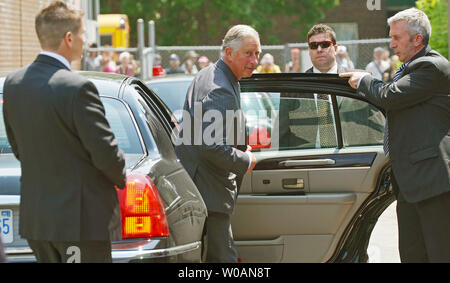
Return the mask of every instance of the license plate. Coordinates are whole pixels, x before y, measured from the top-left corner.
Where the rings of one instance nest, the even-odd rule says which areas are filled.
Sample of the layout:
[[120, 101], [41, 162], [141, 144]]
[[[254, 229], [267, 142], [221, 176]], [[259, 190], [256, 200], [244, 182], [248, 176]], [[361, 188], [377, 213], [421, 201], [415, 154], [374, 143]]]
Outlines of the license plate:
[[6, 244], [8, 243], [12, 243], [13, 241], [13, 236], [14, 232], [13, 225], [13, 214], [12, 210], [7, 209], [4, 209], [0, 210], [0, 231], [2, 242]]

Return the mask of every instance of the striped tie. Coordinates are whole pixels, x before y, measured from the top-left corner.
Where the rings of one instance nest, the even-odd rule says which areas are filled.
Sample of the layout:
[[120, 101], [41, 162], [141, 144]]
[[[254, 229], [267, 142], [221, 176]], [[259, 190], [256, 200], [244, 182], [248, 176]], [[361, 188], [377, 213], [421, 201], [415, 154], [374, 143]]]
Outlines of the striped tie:
[[[384, 136], [384, 140], [383, 149], [387, 157], [388, 153], [389, 155], [390, 149], [389, 139], [388, 128], [388, 121], [386, 117], [385, 125]], [[409, 63], [403, 63], [400, 67], [396, 72], [394, 76], [393, 81], [394, 82], [398, 81], [400, 79], [403, 72], [403, 71], [408, 64]]]

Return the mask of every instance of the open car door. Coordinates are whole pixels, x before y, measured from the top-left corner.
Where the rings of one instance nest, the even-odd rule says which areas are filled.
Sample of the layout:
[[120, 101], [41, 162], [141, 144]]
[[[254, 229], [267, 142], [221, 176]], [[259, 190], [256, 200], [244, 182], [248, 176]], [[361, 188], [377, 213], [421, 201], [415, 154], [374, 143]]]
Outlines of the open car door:
[[390, 182], [390, 165], [383, 151], [384, 113], [366, 101], [348, 86], [347, 79], [342, 79], [335, 75], [311, 74], [257, 74], [248, 79], [241, 80], [241, 104], [247, 119], [247, 130], [258, 162], [254, 171], [246, 175], [241, 186], [235, 213], [232, 218], [232, 225], [235, 242], [242, 262], [364, 262], [368, 260], [366, 251], [371, 232], [379, 216], [394, 199]]

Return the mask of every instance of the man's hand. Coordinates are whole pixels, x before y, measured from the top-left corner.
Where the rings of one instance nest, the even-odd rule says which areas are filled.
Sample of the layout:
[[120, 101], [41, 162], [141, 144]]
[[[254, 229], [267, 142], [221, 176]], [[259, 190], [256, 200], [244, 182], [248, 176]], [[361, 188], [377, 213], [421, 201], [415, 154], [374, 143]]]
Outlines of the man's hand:
[[252, 150], [251, 146], [247, 145], [247, 149], [246, 152], [250, 158], [251, 159], [251, 163], [246, 173], [247, 174], [251, 172], [254, 168], [256, 165], [256, 159], [254, 155], [251, 151]]
[[358, 83], [363, 77], [367, 75], [371, 75], [371, 73], [367, 72], [349, 72], [345, 73], [342, 73], [338, 75], [342, 78], [347, 77], [351, 78], [348, 80], [349, 84], [352, 88], [357, 89], [358, 85]]

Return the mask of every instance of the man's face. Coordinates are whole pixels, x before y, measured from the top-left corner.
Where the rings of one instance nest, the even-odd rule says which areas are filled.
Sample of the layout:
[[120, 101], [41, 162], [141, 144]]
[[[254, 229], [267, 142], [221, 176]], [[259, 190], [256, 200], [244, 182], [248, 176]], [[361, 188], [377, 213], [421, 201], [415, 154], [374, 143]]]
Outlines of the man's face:
[[401, 62], [408, 62], [417, 52], [417, 46], [421, 46], [421, 36], [416, 35], [413, 37], [411, 37], [407, 29], [408, 25], [404, 19], [399, 21], [395, 22], [390, 25], [390, 33], [391, 41], [390, 46], [398, 57]]
[[180, 63], [180, 61], [179, 60], [171, 59], [169, 62], [170, 67], [175, 70], [179, 67]]
[[235, 76], [239, 81], [242, 78], [250, 77], [254, 71], [257, 67], [261, 51], [260, 42], [256, 39], [252, 37], [247, 37], [243, 39], [241, 48], [237, 51], [233, 51], [229, 46], [226, 50], [227, 63]]
[[[323, 48], [319, 45], [317, 49], [313, 49], [309, 48], [309, 53], [312, 64], [318, 69], [322, 71], [331, 69], [335, 63], [335, 59], [336, 53], [338, 46], [333, 44], [332, 43], [329, 47]], [[321, 42], [332, 41], [331, 37], [325, 33], [320, 33], [322, 34], [317, 34], [310, 37], [308, 43], [315, 42]]]

